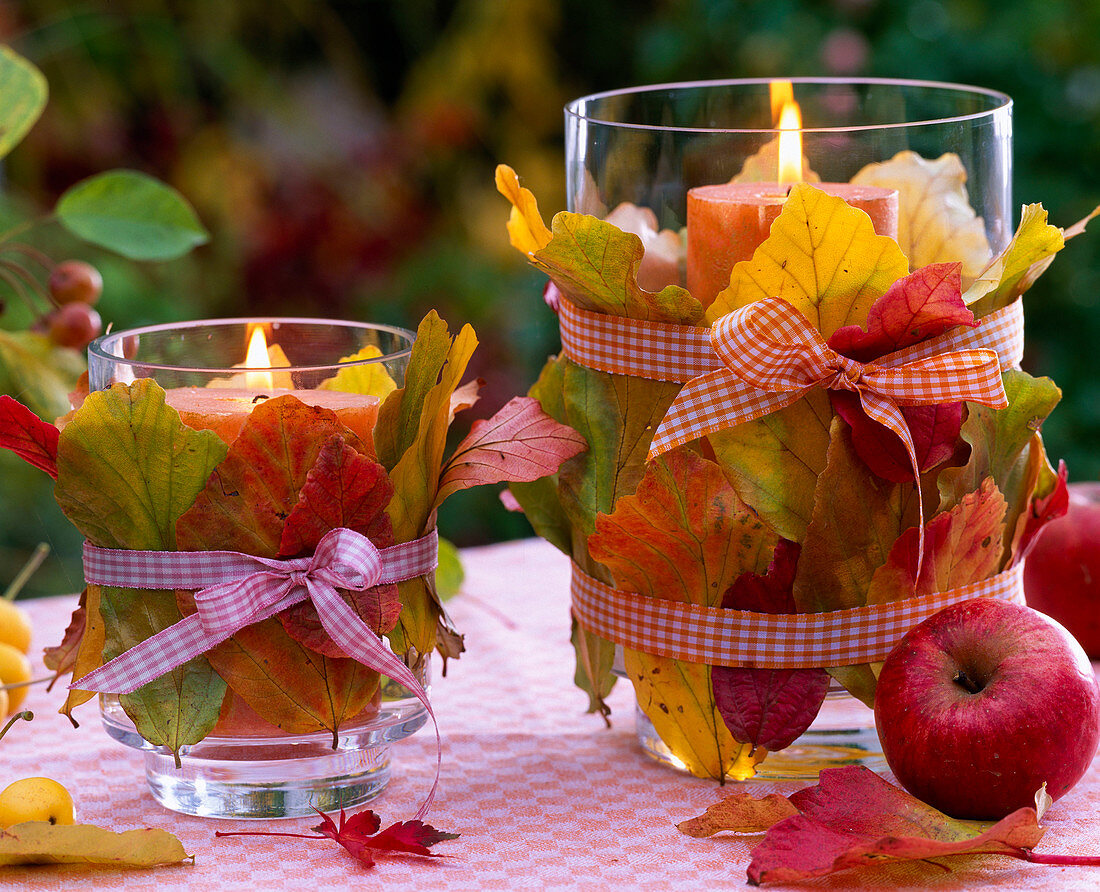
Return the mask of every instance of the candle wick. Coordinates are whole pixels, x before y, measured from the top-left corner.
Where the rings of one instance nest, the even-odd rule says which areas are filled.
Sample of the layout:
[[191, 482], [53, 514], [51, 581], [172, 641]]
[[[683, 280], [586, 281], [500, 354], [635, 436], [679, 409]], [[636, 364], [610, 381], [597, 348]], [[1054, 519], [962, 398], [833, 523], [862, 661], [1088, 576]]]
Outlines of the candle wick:
[[260, 394], [256, 395], [251, 401], [253, 405], [260, 401], [265, 401], [271, 398], [267, 395]]

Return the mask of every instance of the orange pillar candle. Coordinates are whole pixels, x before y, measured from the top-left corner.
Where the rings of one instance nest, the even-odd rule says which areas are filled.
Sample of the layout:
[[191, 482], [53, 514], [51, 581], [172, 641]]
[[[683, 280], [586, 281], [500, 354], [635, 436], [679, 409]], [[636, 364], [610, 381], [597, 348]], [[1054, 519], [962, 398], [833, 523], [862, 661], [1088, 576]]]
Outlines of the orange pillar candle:
[[338, 420], [356, 434], [373, 455], [373, 433], [380, 403], [378, 397], [331, 390], [289, 390], [283, 389], [257, 390], [217, 387], [195, 387], [191, 388], [172, 388], [166, 392], [166, 402], [180, 413], [183, 423], [192, 428], [212, 430], [228, 445], [235, 440], [251, 412], [260, 401], [289, 394], [307, 405], [333, 410]]
[[[688, 290], [707, 307], [728, 286], [732, 269], [737, 262], [751, 258], [757, 248], [767, 237], [787, 198], [789, 186], [776, 183], [731, 183], [697, 187], [689, 190], [687, 198], [687, 234], [686, 269]], [[814, 187], [840, 198], [869, 215], [877, 234], [896, 238], [898, 227], [898, 192], [894, 190], [877, 187], [837, 183], [812, 183]]]

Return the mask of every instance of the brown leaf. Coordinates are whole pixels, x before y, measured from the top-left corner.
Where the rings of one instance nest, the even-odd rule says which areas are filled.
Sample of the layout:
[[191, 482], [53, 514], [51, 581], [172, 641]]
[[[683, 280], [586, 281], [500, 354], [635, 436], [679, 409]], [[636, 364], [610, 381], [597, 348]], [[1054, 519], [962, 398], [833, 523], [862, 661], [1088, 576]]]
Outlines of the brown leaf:
[[677, 824], [677, 828], [686, 835], [698, 838], [709, 837], [722, 832], [741, 833], [756, 833], [764, 831], [785, 818], [798, 814], [798, 809], [785, 797], [776, 793], [769, 794], [759, 800], [750, 794], [741, 792], [733, 794], [708, 807], [704, 814]]

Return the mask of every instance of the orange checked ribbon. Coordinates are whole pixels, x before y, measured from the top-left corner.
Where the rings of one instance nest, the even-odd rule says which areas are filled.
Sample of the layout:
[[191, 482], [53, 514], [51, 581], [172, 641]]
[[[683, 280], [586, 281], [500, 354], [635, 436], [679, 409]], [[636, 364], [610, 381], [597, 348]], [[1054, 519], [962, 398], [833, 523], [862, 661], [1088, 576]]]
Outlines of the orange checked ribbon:
[[764, 298], [721, 318], [710, 329], [711, 346], [723, 367], [695, 377], [684, 386], [656, 432], [649, 454], [651, 458], [682, 444], [791, 405], [815, 386], [856, 392], [867, 415], [892, 430], [905, 444], [916, 477], [919, 473], [912, 436], [898, 406], [970, 401], [1001, 409], [1009, 404], [1001, 381], [1000, 359], [996, 350], [984, 348], [952, 350], [956, 330], [866, 363], [847, 358], [830, 348], [822, 336], [796, 308], [781, 298]]

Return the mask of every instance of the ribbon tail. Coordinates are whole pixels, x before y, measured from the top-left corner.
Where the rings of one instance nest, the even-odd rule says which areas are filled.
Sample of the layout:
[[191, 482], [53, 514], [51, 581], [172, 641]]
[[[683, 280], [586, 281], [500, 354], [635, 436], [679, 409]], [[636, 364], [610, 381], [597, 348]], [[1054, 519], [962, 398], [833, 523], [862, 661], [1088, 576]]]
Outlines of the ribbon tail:
[[429, 793], [416, 814], [416, 819], [422, 819], [429, 810], [437, 790], [441, 768], [442, 744], [437, 720], [426, 691], [403, 661], [392, 652], [375, 632], [369, 628], [349, 606], [332, 585], [314, 580], [309, 580], [310, 595], [324, 629], [346, 654], [364, 665], [400, 683], [414, 694], [424, 706], [432, 720], [435, 731], [437, 751], [437, 762], [435, 779]]
[[97, 669], [72, 682], [68, 688], [75, 690], [94, 691], [100, 693], [125, 694], [130, 693], [177, 667], [209, 650], [228, 638], [230, 634], [212, 634], [204, 630], [200, 616], [195, 613], [134, 646]]
[[868, 416], [893, 431], [902, 441], [911, 462], [918, 503], [918, 553], [914, 581], [919, 579], [923, 566], [925, 535], [923, 501], [920, 490], [920, 472], [915, 450], [915, 446], [911, 433], [899, 408], [892, 402], [872, 392], [860, 389], [859, 393], [860, 401]]
[[655, 433], [648, 457], [652, 459], [665, 452], [706, 435], [761, 417], [796, 402], [808, 388], [784, 392], [766, 392], [744, 381], [728, 369], [723, 368], [692, 379], [680, 391]]

